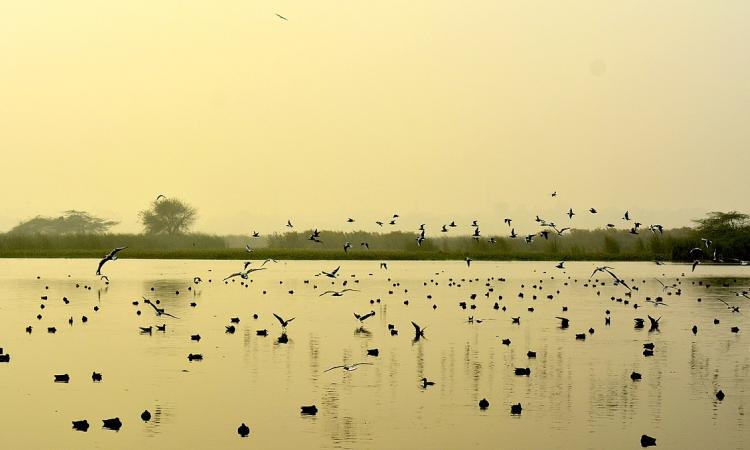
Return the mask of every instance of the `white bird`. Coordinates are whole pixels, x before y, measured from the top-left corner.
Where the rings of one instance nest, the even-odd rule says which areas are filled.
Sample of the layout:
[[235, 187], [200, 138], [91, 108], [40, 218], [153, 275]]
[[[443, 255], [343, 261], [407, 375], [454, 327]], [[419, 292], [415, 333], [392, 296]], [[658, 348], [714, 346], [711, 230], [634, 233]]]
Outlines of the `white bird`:
[[372, 363], [362, 362], [358, 363], [356, 363], [349, 365], [343, 364], [345, 365], [340, 365], [334, 366], [324, 371], [325, 372], [340, 368], [346, 371], [353, 371], [357, 369], [357, 366], [364, 365], [373, 365]]

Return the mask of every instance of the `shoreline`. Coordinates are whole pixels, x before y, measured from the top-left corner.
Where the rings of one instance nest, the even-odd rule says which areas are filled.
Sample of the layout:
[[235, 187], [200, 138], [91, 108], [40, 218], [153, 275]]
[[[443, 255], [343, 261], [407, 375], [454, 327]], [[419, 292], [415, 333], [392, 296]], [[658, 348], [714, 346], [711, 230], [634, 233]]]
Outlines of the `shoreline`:
[[[277, 259], [282, 260], [409, 260], [420, 261], [463, 260], [467, 257], [479, 261], [629, 261], [652, 262], [657, 259], [663, 262], [685, 263], [690, 261], [674, 260], [659, 256], [638, 254], [566, 253], [520, 253], [478, 252], [406, 251], [357, 251], [346, 254], [341, 250], [261, 249], [249, 253], [242, 249], [172, 249], [166, 250], [128, 249], [121, 254], [121, 259], [178, 259], [223, 260]], [[109, 250], [37, 249], [0, 250], [0, 259], [44, 258], [55, 259], [83, 259], [87, 258], [98, 259], [106, 254]], [[733, 263], [724, 263], [721, 265], [741, 265]]]

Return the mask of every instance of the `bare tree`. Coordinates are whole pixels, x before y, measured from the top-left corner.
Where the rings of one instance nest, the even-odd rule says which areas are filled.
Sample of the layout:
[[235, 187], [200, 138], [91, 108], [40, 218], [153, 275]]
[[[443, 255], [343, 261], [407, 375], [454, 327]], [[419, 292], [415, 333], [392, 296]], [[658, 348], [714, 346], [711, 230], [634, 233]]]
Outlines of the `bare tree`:
[[140, 212], [139, 215], [144, 228], [145, 233], [152, 234], [166, 234], [173, 235], [186, 233], [197, 219], [197, 210], [179, 199], [163, 198], [152, 203], [149, 209]]

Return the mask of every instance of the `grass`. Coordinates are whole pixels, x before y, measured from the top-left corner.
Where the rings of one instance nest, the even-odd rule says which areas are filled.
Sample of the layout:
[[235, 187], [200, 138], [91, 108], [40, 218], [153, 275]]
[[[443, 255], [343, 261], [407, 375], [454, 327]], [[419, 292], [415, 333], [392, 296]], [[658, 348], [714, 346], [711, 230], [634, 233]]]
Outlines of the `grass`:
[[[156, 249], [128, 248], [119, 255], [124, 259], [183, 259], [246, 260], [250, 259], [307, 260], [463, 260], [468, 256], [474, 260], [499, 261], [519, 260], [538, 261], [546, 260], [561, 261], [585, 261], [590, 260], [603, 261], [610, 260], [633, 261], [653, 261], [652, 255], [640, 254], [609, 254], [598, 252], [568, 254], [564, 253], [496, 252], [451, 252], [430, 250], [426, 251], [382, 251], [376, 250], [351, 252], [346, 254], [341, 250], [273, 249], [268, 248], [256, 249], [251, 254], [242, 249], [219, 248], [215, 249]], [[101, 249], [0, 249], [0, 258], [100, 258], [111, 249], [103, 248]]]

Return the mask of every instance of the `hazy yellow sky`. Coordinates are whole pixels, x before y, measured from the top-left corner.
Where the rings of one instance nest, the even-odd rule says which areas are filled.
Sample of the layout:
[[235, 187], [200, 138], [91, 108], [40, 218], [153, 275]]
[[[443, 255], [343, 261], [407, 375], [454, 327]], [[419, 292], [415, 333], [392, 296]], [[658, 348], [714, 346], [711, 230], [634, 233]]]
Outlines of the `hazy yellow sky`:
[[[0, 231], [25, 218], [75, 208], [121, 220], [120, 231], [138, 231], [136, 214], [160, 193], [187, 200], [200, 210], [199, 231], [223, 232], [280, 231], [289, 217], [300, 227], [344, 228], [348, 215], [358, 219], [362, 228], [373, 229], [372, 221], [400, 213], [404, 230], [426, 221], [435, 226], [450, 220], [483, 219], [487, 230], [501, 229], [502, 218], [511, 215], [522, 229], [537, 211], [559, 221], [569, 206], [582, 210], [577, 225], [596, 226], [617, 220], [627, 208], [644, 222], [678, 226], [708, 210], [748, 209], [750, 149], [750, 1], [552, 1], [330, 0], [156, 1], [10, 0], [0, 3], [0, 146], [2, 157]], [[594, 222], [582, 212], [591, 205], [602, 211]]]

